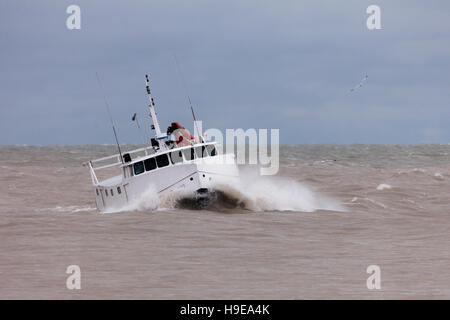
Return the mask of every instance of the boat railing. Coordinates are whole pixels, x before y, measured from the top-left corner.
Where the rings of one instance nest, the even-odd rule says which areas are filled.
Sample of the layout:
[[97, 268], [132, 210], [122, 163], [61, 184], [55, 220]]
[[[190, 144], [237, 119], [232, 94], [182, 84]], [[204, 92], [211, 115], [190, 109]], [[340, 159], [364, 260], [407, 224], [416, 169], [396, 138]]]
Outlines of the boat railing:
[[[84, 166], [88, 167], [91, 175], [93, 185], [97, 186], [99, 183], [97, 176], [96, 171], [116, 167], [122, 167], [127, 163], [122, 162], [121, 155], [119, 154], [115, 154], [113, 155], [104, 157], [88, 161], [83, 163], [83, 167]], [[136, 149], [122, 152], [122, 157], [127, 154], [130, 156], [130, 159], [135, 159], [139, 158], [143, 156], [147, 156], [156, 153], [152, 146], [145, 147]], [[175, 149], [181, 150], [186, 148], [190, 148], [197, 145], [201, 146], [204, 145], [216, 145], [214, 146], [222, 145], [213, 141], [211, 142], [206, 142], [195, 144], [192, 146], [186, 146], [177, 148]], [[174, 151], [171, 149], [160, 152], [163, 153]], [[103, 164], [109, 160], [115, 160], [111, 163]], [[136, 156], [139, 152], [141, 155]], [[133, 162], [131, 160], [131, 165]]]
[[[109, 168], [118, 167], [124, 165], [120, 154], [114, 154], [114, 155], [103, 157], [88, 161], [83, 163], [83, 166], [87, 166], [89, 168], [93, 184], [98, 186], [99, 182], [96, 173], [97, 170], [101, 170]], [[140, 153], [146, 155], [150, 154], [154, 152], [153, 147], [149, 146], [148, 147], [144, 147], [128, 151], [122, 152], [122, 158], [125, 154], [129, 154], [133, 159], [133, 155]], [[114, 162], [101, 165], [109, 160], [109, 162], [113, 161]]]
[[[123, 163], [121, 159], [121, 155], [119, 154], [114, 154], [114, 155], [103, 157], [88, 161], [83, 163], [83, 166], [88, 166], [89, 162], [92, 166], [94, 170], [100, 170], [113, 167], [122, 165]], [[125, 154], [129, 154], [134, 159], [133, 155], [137, 153], [143, 153], [147, 155], [154, 152], [152, 147], [142, 147], [144, 148], [140, 148], [128, 151], [122, 152], [122, 158]], [[97, 164], [114, 159], [116, 160], [112, 163], [100, 166], [95, 166], [95, 164]]]

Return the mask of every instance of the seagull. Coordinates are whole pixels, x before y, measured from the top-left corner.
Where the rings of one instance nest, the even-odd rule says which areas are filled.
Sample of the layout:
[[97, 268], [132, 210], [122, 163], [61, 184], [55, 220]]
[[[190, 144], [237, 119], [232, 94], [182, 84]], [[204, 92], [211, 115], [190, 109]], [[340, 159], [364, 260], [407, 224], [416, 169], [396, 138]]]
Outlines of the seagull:
[[350, 92], [353, 92], [358, 89], [362, 87], [364, 82], [368, 79], [368, 75], [366, 75], [360, 82], [358, 85], [351, 89], [350, 88]]

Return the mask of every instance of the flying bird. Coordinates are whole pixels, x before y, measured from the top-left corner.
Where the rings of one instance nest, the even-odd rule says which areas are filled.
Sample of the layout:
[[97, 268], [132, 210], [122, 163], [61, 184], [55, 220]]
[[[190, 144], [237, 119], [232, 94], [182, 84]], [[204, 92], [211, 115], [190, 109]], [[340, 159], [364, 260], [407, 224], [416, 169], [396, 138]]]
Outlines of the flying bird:
[[360, 82], [358, 85], [351, 89], [350, 88], [350, 92], [353, 92], [362, 87], [364, 83], [368, 78], [368, 75], [366, 75]]

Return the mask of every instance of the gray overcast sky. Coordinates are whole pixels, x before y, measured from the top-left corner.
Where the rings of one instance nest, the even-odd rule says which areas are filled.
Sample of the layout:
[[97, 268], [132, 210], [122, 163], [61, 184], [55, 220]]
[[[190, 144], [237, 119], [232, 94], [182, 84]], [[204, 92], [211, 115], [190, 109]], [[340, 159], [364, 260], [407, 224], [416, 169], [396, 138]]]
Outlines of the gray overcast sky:
[[[230, 0], [224, 1], [112, 0], [1, 0], [0, 5], [0, 144], [77, 144], [114, 143], [101, 92], [96, 81], [95, 72], [100, 73], [122, 143], [141, 142], [137, 130], [130, 119], [134, 111], [138, 114], [149, 135], [144, 75], [149, 72], [152, 82], [152, 90], [162, 128], [166, 128], [171, 121], [177, 121], [192, 130], [192, 122], [184, 89], [173, 58], [175, 52], [181, 65], [198, 118], [204, 121], [204, 128], [279, 128], [281, 143], [450, 143], [450, 9], [450, 1], [406, 1], [356, 0], [336, 1], [300, 0], [292, 1]], [[66, 9], [71, 3], [81, 6], [81, 30], [67, 30], [66, 25]], [[368, 30], [366, 26], [366, 9], [371, 3], [381, 6], [381, 30]], [[365, 86], [351, 95], [348, 90], [359, 82], [365, 74], [370, 76]]]

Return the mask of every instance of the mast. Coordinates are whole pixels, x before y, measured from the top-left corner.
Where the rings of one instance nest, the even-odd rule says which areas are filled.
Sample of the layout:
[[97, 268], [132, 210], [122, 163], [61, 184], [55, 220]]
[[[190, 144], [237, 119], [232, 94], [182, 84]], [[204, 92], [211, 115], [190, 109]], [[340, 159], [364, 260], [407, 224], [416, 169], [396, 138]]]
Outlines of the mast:
[[146, 88], [149, 100], [149, 105], [150, 115], [152, 119], [154, 129], [156, 133], [156, 137], [158, 139], [156, 140], [164, 138], [168, 135], [161, 133], [160, 127], [158, 122], [155, 110], [155, 104], [153, 98], [152, 98], [150, 89], [149, 84], [149, 79], [147, 74], [146, 77]]

